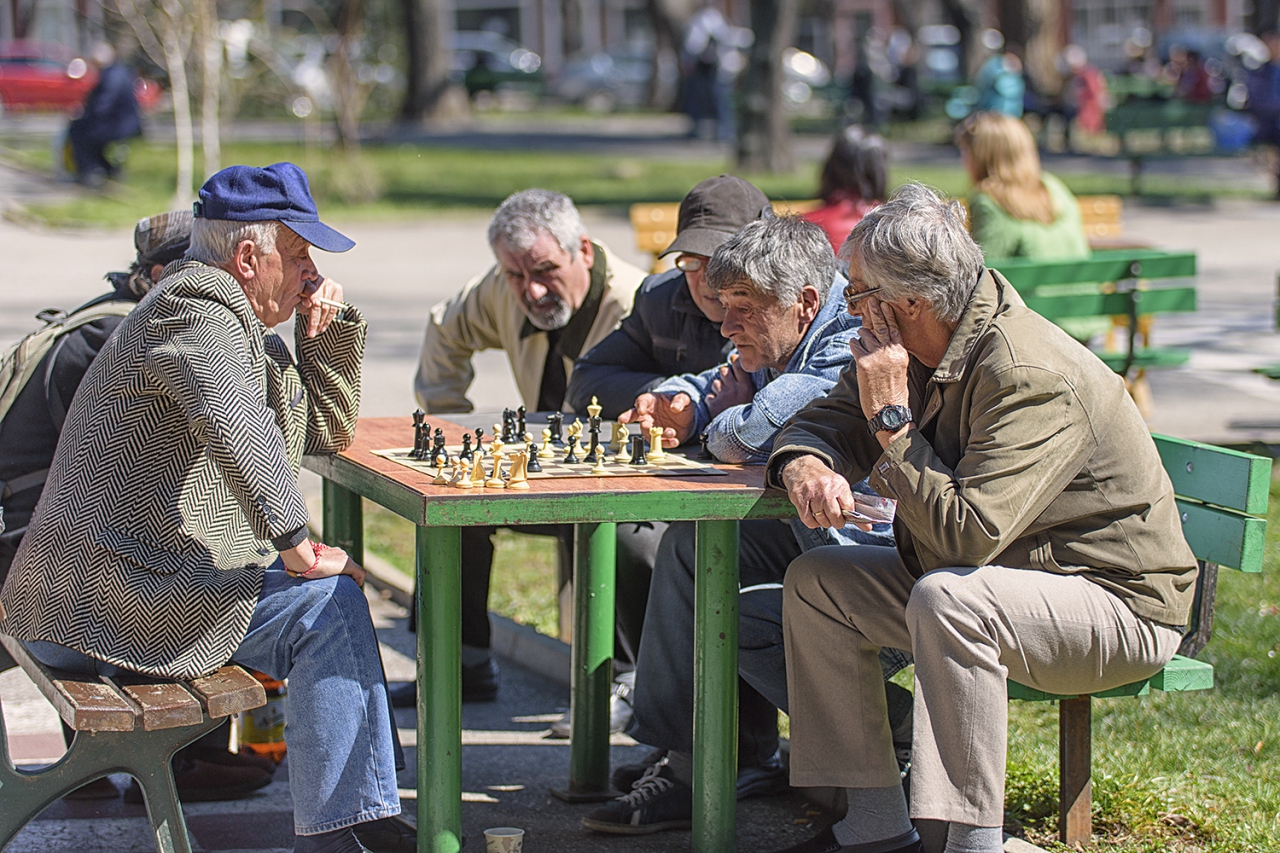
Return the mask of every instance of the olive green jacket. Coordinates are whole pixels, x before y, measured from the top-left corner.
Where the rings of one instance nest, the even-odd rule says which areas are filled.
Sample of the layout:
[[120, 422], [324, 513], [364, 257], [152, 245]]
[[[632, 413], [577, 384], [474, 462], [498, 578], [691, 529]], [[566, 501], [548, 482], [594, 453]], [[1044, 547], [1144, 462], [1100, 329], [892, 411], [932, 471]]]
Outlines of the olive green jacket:
[[770, 486], [780, 487], [780, 457], [797, 451], [816, 455], [852, 483], [867, 476], [878, 493], [899, 500], [893, 533], [905, 564], [915, 577], [940, 567], [995, 565], [1084, 575], [1116, 594], [1138, 615], [1171, 626], [1186, 624], [1198, 566], [1182, 534], [1173, 490], [1148, 431], [1119, 376], [1053, 324], [1028, 309], [1002, 275], [987, 270], [980, 281], [939, 366], [934, 371], [912, 358], [909, 370], [910, 405], [916, 423], [885, 451], [868, 431], [853, 370], [847, 370], [829, 394], [800, 411], [778, 436], [766, 476]]

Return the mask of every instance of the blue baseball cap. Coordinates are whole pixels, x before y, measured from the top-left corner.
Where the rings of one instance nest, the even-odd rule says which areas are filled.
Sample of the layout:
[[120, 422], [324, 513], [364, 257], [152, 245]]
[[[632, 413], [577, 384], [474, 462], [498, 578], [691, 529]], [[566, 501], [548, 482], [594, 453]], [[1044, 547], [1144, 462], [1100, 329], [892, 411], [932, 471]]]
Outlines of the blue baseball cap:
[[279, 221], [316, 248], [331, 252], [346, 252], [355, 245], [354, 241], [332, 228], [320, 222], [306, 174], [293, 163], [281, 162], [262, 168], [240, 165], [225, 168], [208, 179], [199, 192], [199, 200], [192, 205], [195, 218], [238, 221]]

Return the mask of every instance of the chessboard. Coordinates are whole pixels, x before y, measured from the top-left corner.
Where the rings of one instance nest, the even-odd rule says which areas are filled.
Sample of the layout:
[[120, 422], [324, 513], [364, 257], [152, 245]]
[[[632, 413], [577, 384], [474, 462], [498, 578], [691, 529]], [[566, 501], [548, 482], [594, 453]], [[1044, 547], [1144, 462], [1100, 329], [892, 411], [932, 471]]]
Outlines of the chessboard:
[[[593, 473], [594, 464], [581, 462], [566, 464], [562, 461], [565, 454], [564, 448], [554, 448], [554, 458], [538, 460], [542, 470], [538, 472], [528, 471], [528, 480], [558, 478], [648, 476], [726, 476], [725, 472], [714, 467], [709, 463], [690, 458], [680, 453], [667, 450], [661, 460], [649, 460], [645, 465], [630, 465], [627, 454], [606, 454], [603, 473]], [[434, 476], [438, 471], [429, 461], [411, 458], [412, 448], [407, 447], [373, 451], [373, 453], [420, 472]], [[455, 459], [462, 446], [452, 445], [447, 447], [451, 459]], [[486, 452], [483, 463], [487, 471], [491, 469], [492, 459]], [[510, 464], [510, 456], [504, 453], [504, 473]], [[579, 449], [579, 457], [584, 453]]]

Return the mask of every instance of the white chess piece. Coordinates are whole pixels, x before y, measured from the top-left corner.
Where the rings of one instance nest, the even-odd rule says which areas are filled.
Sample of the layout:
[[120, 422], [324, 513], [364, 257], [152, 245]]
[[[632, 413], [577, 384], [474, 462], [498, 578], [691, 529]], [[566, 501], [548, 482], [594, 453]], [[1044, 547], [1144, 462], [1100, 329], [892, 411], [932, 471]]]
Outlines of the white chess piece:
[[656, 426], [649, 429], [650, 439], [650, 449], [648, 458], [650, 462], [656, 462], [665, 459], [665, 454], [662, 443], [662, 437], [664, 428]]

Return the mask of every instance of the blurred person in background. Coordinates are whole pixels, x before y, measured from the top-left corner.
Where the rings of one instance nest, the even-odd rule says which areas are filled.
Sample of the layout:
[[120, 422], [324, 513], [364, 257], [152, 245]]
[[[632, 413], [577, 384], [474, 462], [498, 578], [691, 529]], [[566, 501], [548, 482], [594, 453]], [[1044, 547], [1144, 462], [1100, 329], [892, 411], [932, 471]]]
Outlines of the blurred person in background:
[[141, 132], [141, 121], [134, 90], [136, 77], [132, 69], [118, 60], [114, 48], [105, 41], [93, 45], [90, 57], [92, 63], [99, 71], [99, 80], [87, 97], [79, 116], [71, 122], [68, 134], [73, 156], [76, 181], [89, 186], [101, 186], [106, 179], [117, 177], [119, 166], [106, 157], [106, 148], [113, 142], [139, 136]]
[[[1269, 59], [1257, 69], [1249, 72], [1247, 80], [1247, 110], [1256, 122], [1254, 142], [1275, 145], [1280, 144], [1280, 32], [1272, 30], [1262, 34], [1261, 38], [1269, 53]], [[1276, 177], [1276, 198], [1280, 201], [1280, 158], [1273, 158]]]
[[976, 112], [990, 111], [1016, 117], [1022, 117], [1026, 87], [1021, 59], [1011, 50], [1004, 50], [1005, 43], [1002, 34], [991, 28], [982, 33], [982, 45], [993, 54], [980, 67], [973, 82], [978, 98], [975, 108]]
[[823, 203], [822, 207], [804, 214], [803, 218], [822, 227], [836, 252], [849, 233], [866, 212], [883, 202], [886, 197], [888, 151], [884, 141], [878, 134], [864, 132], [860, 127], [850, 126], [837, 135], [821, 173], [818, 194]]
[[703, 125], [709, 123], [714, 127], [714, 138], [722, 142], [732, 142], [736, 137], [736, 122], [733, 101], [733, 84], [743, 64], [737, 50], [739, 36], [712, 2], [708, 2], [691, 16], [685, 31], [681, 52], [682, 71], [685, 77], [685, 109], [691, 120], [689, 137], [701, 136]]
[[1073, 131], [1078, 130], [1090, 135], [1102, 134], [1105, 130], [1105, 113], [1108, 97], [1106, 78], [1099, 69], [1089, 62], [1085, 49], [1079, 45], [1071, 44], [1064, 48], [1061, 60], [1067, 76], [1063, 93], [1064, 140], [1067, 151], [1073, 151]]
[[[968, 201], [971, 234], [982, 249], [985, 260], [1020, 257], [1042, 260], [1086, 258], [1091, 254], [1078, 203], [1070, 190], [1057, 177], [1042, 170], [1033, 135], [1020, 119], [994, 113], [979, 113], [966, 120], [957, 131], [956, 141], [974, 189]], [[1110, 328], [1108, 317], [1064, 319], [1060, 324], [1076, 339], [1084, 341]]]

